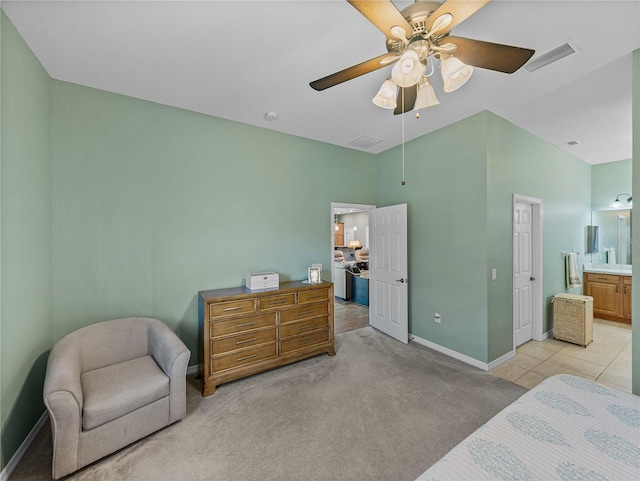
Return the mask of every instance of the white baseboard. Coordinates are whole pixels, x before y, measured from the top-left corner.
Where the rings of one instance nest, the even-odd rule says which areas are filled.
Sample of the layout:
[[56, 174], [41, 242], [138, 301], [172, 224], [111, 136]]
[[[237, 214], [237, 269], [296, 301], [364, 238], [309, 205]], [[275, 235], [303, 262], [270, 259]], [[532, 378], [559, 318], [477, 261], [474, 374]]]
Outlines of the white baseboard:
[[493, 361], [491, 361], [488, 365], [488, 370], [491, 370], [497, 367], [511, 359], [515, 357], [516, 355], [516, 350], [514, 349]]
[[195, 364], [197, 365], [188, 366], [187, 369], [186, 374], [188, 375], [197, 374], [202, 366], [202, 364]]
[[18, 449], [11, 458], [0, 474], [0, 481], [7, 481], [31, 444], [39, 432], [48, 420], [48, 413], [45, 409], [45, 411], [24, 440]]
[[439, 352], [483, 370], [488, 372], [489, 368], [488, 364], [455, 351], [427, 340], [414, 335], [410, 333], [409, 339]]

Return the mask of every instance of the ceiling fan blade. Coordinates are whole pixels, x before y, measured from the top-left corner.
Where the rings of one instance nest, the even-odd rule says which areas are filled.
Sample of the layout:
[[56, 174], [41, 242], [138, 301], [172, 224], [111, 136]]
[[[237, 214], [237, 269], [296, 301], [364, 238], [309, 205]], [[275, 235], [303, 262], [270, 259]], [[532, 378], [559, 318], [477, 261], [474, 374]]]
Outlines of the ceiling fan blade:
[[[400, 88], [398, 92], [397, 105], [394, 111], [394, 115], [402, 114], [408, 112], [409, 112], [413, 109], [417, 96], [417, 83], [416, 85], [404, 88]], [[403, 105], [403, 90], [404, 92], [404, 108]]]
[[432, 15], [430, 15], [426, 22], [427, 30], [431, 31], [434, 23], [439, 17], [445, 14], [450, 14], [453, 18], [451, 22], [447, 27], [449, 31], [456, 25], [462, 22], [488, 3], [491, 0], [448, 0], [436, 9]]
[[404, 29], [407, 39], [413, 35], [413, 29], [401, 13], [390, 0], [348, 0], [348, 2], [380, 30], [385, 35], [390, 38], [398, 38], [391, 31], [392, 27], [398, 26]]
[[348, 68], [309, 83], [311, 87], [318, 91], [326, 89], [368, 73], [387, 66], [395, 62], [399, 58], [399, 54], [395, 53], [387, 53]]
[[458, 46], [454, 56], [466, 64], [477, 67], [507, 73], [513, 73], [521, 67], [535, 54], [535, 50], [459, 37], [447, 36], [440, 41], [444, 44], [452, 43]]

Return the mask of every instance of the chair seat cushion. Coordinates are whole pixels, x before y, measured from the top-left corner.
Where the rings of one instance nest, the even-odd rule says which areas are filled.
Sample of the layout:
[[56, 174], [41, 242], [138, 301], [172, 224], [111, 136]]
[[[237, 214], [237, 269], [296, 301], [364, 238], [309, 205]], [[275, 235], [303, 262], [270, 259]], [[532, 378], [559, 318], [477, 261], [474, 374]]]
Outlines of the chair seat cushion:
[[92, 429], [169, 395], [169, 378], [159, 367], [152, 356], [147, 355], [132, 360], [83, 373], [81, 379], [84, 402], [82, 421], [84, 430]]

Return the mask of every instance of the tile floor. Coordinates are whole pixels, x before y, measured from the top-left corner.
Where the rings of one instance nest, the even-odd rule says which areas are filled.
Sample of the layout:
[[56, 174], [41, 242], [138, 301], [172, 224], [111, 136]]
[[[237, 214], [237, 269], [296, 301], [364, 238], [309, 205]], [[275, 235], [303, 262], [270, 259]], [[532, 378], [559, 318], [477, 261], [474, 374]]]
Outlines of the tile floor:
[[503, 378], [530, 389], [546, 378], [556, 374], [570, 374], [597, 381], [601, 383], [631, 393], [631, 325], [596, 319], [594, 323], [594, 341], [585, 348], [574, 344], [550, 338], [542, 342], [530, 341], [518, 347], [514, 358], [492, 370], [490, 374]]

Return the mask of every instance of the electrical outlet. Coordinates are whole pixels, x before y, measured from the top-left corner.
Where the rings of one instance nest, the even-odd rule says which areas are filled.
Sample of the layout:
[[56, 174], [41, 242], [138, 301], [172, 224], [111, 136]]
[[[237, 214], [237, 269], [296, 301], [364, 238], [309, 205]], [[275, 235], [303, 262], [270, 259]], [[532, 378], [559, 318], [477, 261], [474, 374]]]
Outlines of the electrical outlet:
[[312, 266], [313, 268], [317, 268], [316, 267], [321, 271], [322, 271], [322, 263], [313, 263]]
[[441, 323], [441, 317], [440, 313], [436, 312], [434, 315], [434, 321], [437, 323]]

